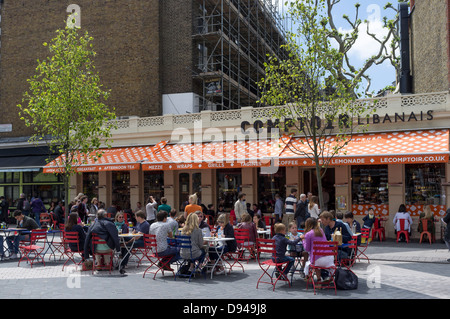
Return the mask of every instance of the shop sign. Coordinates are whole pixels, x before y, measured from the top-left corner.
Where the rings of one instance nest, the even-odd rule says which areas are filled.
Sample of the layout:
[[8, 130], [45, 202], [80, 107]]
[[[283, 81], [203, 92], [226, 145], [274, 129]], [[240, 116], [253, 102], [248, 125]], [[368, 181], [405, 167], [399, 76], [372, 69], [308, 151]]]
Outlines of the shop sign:
[[[382, 124], [391, 123], [409, 122], [428, 121], [433, 120], [433, 110], [426, 111], [414, 112], [407, 113], [403, 112], [390, 115], [387, 112], [385, 115], [373, 114], [364, 118], [358, 117], [357, 120], [358, 125]], [[289, 132], [289, 128], [294, 126], [294, 119], [286, 117], [282, 123], [279, 118], [274, 120], [270, 119], [265, 123], [260, 120], [256, 120], [253, 124], [247, 121], [241, 121], [241, 130], [242, 134], [247, 134], [251, 133], [246, 129], [250, 126], [252, 126], [256, 133], [262, 133], [265, 126], [269, 134], [273, 129], [280, 129], [285, 131], [283, 132]], [[335, 127], [333, 122], [328, 120], [326, 121], [316, 116], [314, 120], [316, 126], [320, 128], [324, 126], [327, 129], [334, 129]], [[338, 119], [338, 124], [349, 128], [348, 122], [349, 117], [346, 115], [340, 115]], [[296, 126], [302, 129], [304, 124], [308, 119], [300, 117], [296, 119], [298, 121]], [[309, 120], [313, 124], [312, 120]]]

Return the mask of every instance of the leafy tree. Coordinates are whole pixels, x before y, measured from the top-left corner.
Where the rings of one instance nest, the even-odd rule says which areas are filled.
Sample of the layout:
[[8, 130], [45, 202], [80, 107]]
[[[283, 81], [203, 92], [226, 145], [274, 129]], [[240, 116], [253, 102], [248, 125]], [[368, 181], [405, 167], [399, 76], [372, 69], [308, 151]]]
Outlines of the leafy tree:
[[66, 217], [68, 213], [70, 176], [76, 172], [77, 168], [89, 159], [96, 161], [103, 154], [99, 149], [102, 144], [109, 146], [113, 126], [109, 121], [115, 119], [114, 111], [104, 104], [110, 93], [102, 88], [99, 76], [95, 69], [93, 61], [96, 53], [93, 49], [93, 39], [89, 34], [76, 27], [67, 27], [56, 31], [56, 37], [49, 43], [42, 44], [49, 50], [49, 56], [43, 61], [37, 60], [36, 74], [27, 80], [30, 89], [23, 94], [22, 104], [18, 104], [20, 117], [25, 122], [26, 126], [34, 128], [34, 133], [29, 142], [45, 141], [54, 153], [61, 155], [56, 172], [62, 174], [64, 181]]
[[[400, 40], [398, 24], [399, 20], [399, 11], [390, 1], [382, 8], [393, 12], [393, 17], [389, 18], [386, 16], [380, 17], [386, 34], [382, 37], [376, 34], [371, 29], [369, 20], [361, 20], [359, 16], [360, 3], [355, 3], [355, 12], [352, 18], [345, 14], [341, 17], [346, 21], [350, 29], [348, 33], [342, 33], [336, 25], [333, 11], [339, 4], [342, 0], [326, 0], [325, 12], [328, 19], [328, 37], [336, 42], [338, 46], [338, 50], [341, 54], [340, 63], [336, 65], [336, 72], [342, 80], [357, 80], [364, 79], [367, 83], [363, 93], [367, 96], [374, 96], [370, 90], [371, 84], [371, 78], [367, 71], [372, 67], [381, 64], [386, 61], [389, 61], [396, 71], [396, 89], [389, 85], [385, 89], [393, 89], [398, 91], [401, 71], [399, 46]], [[376, 53], [364, 61], [361, 67], [356, 67], [349, 57], [349, 52], [354, 46], [359, 37], [364, 25], [366, 34], [374, 40], [374, 44], [377, 48]], [[408, 2], [407, 0], [397, 0], [397, 3]]]
[[364, 131], [368, 125], [361, 125], [353, 119], [369, 116], [374, 110], [374, 105], [354, 102], [356, 97], [354, 93], [358, 88], [361, 78], [343, 78], [339, 71], [340, 65], [344, 54], [330, 42], [328, 25], [329, 19], [324, 13], [326, 6], [326, 0], [303, 0], [292, 2], [289, 7], [290, 13], [296, 23], [296, 33], [291, 33], [287, 44], [282, 47], [289, 52], [289, 58], [282, 61], [270, 55], [265, 67], [266, 75], [259, 83], [262, 92], [260, 104], [282, 106], [273, 109], [272, 116], [279, 120], [279, 128], [283, 130], [288, 129], [288, 134], [299, 137], [301, 144], [300, 148], [289, 142], [285, 143], [294, 153], [312, 160], [315, 165], [320, 205], [323, 208], [322, 180], [332, 159], [341, 154], [345, 154], [345, 147], [352, 138], [354, 133]]

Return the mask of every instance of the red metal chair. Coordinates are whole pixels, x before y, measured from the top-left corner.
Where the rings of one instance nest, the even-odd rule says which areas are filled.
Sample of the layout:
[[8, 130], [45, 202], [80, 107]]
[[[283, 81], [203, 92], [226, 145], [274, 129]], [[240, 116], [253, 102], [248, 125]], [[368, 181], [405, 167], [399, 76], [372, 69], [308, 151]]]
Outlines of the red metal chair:
[[[64, 268], [69, 261], [72, 261], [76, 266], [80, 265], [83, 261], [83, 252], [84, 254], [83, 248], [80, 249], [79, 235], [78, 232], [72, 232], [68, 231], [68, 232], [64, 231], [63, 234], [63, 244], [64, 250], [63, 254], [68, 257], [68, 259], [64, 264], [62, 268], [63, 271], [65, 269]], [[80, 261], [77, 263], [74, 258], [75, 258], [75, 254], [79, 254], [82, 257]], [[77, 249], [73, 251], [70, 247], [70, 244], [75, 245], [76, 245]]]
[[[254, 254], [254, 250], [255, 246], [254, 244], [250, 242], [250, 233], [248, 229], [246, 229], [236, 228], [235, 230], [234, 228], [234, 233], [237, 245], [238, 260], [244, 260], [248, 262], [252, 257], [255, 258]], [[247, 249], [249, 252], [249, 256], [245, 258], [245, 253]]]
[[42, 254], [44, 250], [47, 240], [47, 231], [44, 229], [34, 229], [36, 230], [31, 230], [30, 241], [28, 245], [18, 245], [22, 256], [19, 261], [18, 264], [19, 267], [21, 262], [25, 257], [28, 263], [29, 261], [32, 268], [33, 263], [41, 262], [39, 261], [35, 261], [36, 259], [40, 259], [45, 267], [44, 257]]
[[405, 219], [399, 219], [400, 226], [400, 230], [398, 231], [397, 232], [397, 244], [399, 240], [401, 234], [404, 234], [406, 239], [407, 243], [409, 243], [409, 233], [407, 229], [405, 227]]
[[[157, 252], [157, 246], [156, 235], [148, 234], [144, 234], [144, 244], [145, 250], [144, 255], [151, 263], [143, 273], [143, 279], [147, 272], [154, 274], [153, 278], [154, 280], [160, 270], [164, 276], [164, 271], [170, 271], [175, 277], [175, 272], [170, 266], [170, 261], [172, 258], [172, 256], [159, 256]], [[149, 271], [152, 266], [156, 266], [157, 270], [155, 271]]]
[[376, 237], [378, 234], [379, 241], [384, 241], [385, 239], [385, 229], [383, 225], [382, 224], [383, 220], [380, 218], [375, 218], [374, 229], [373, 227], [372, 234], [372, 242]]
[[347, 247], [350, 251], [350, 256], [347, 258], [341, 258], [339, 262], [340, 262], [340, 265], [345, 267], [349, 270], [352, 271], [350, 268], [354, 265], [356, 261], [357, 251], [358, 248], [357, 243], [358, 237], [356, 236], [352, 236], [352, 240], [348, 241], [347, 246]]
[[[288, 262], [276, 262], [271, 258], [276, 256], [275, 240], [269, 239], [257, 238], [257, 259], [259, 266], [263, 271], [262, 275], [258, 279], [256, 288], [258, 289], [259, 283], [271, 284], [274, 292], [275, 288], [278, 281], [283, 281], [288, 283], [290, 288], [291, 284], [287, 276], [282, 272], [283, 266], [287, 266]], [[270, 259], [261, 260], [261, 256], [264, 254], [270, 254]], [[262, 281], [264, 277], [268, 277], [271, 281]], [[274, 267], [270, 274], [269, 272], [271, 267]]]
[[428, 222], [430, 222], [431, 221], [425, 218], [421, 218], [423, 219], [420, 219], [422, 226], [422, 231], [420, 234], [420, 239], [419, 243], [422, 243], [423, 237], [426, 235], [428, 239], [430, 244], [432, 244], [432, 241], [434, 241], [434, 239], [431, 233], [431, 232], [428, 231]]
[[368, 257], [365, 253], [366, 249], [367, 250], [369, 243], [370, 233], [370, 229], [368, 228], [362, 227], [361, 230], [361, 244], [357, 246], [357, 253], [356, 257], [358, 260], [363, 259], [367, 260], [368, 262], [369, 264], [370, 262], [370, 261]]
[[40, 216], [40, 221], [41, 227], [48, 227], [53, 224], [51, 216], [49, 213], [41, 213]]
[[[100, 244], [106, 244], [105, 240], [101, 239], [96, 233], [92, 233], [92, 252], [93, 258], [94, 260], [92, 270], [92, 274], [96, 270], [107, 270], [111, 273], [113, 266], [113, 262], [114, 252], [111, 248], [111, 250], [107, 252], [97, 252], [96, 246]], [[103, 259], [106, 256], [110, 256], [110, 262], [107, 264], [97, 264], [96, 261], [96, 256], [102, 256]]]
[[326, 270], [330, 272], [330, 281], [327, 283], [320, 283], [321, 288], [325, 288], [326, 289], [330, 288], [335, 290], [335, 294], [337, 294], [335, 281], [334, 280], [334, 274], [336, 270], [338, 246], [338, 242], [332, 241], [313, 241], [313, 247], [314, 255], [315, 259], [326, 256], [333, 256], [334, 260], [334, 265], [330, 267], [320, 267], [314, 265], [315, 260], [312, 261], [309, 267], [309, 273], [307, 278], [306, 287], [307, 290], [309, 283], [312, 283], [314, 291], [314, 294], [316, 294], [316, 285], [319, 285], [319, 284], [314, 281], [313, 273], [317, 270]]

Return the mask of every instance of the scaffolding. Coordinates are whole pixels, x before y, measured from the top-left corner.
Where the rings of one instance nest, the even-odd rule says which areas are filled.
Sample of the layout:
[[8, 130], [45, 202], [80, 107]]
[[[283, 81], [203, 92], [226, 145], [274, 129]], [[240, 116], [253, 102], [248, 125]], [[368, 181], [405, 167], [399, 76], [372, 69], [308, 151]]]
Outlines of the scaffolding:
[[203, 90], [200, 100], [200, 110], [223, 110], [236, 109], [246, 106], [256, 107], [260, 95], [260, 91], [257, 84], [264, 76], [265, 72], [264, 64], [267, 60], [269, 55], [283, 59], [287, 57], [287, 52], [279, 46], [286, 43], [286, 36], [288, 20], [284, 16], [284, 7], [276, 0], [195, 0], [198, 5], [198, 11], [194, 17], [193, 37], [198, 59], [194, 64], [193, 76], [195, 80], [200, 82], [200, 86]]

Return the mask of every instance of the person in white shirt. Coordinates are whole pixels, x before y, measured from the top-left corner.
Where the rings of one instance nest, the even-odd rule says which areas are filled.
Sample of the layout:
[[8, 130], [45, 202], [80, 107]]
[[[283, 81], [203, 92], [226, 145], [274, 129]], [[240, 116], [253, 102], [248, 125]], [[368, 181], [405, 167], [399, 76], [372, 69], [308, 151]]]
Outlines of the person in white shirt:
[[319, 209], [317, 202], [318, 200], [317, 196], [312, 196], [308, 205], [308, 212], [310, 216], [316, 219], [320, 218], [319, 217], [320, 212]]
[[[403, 203], [399, 207], [398, 211], [395, 215], [393, 221], [395, 230], [395, 234], [396, 233], [401, 230], [407, 230], [409, 234], [410, 235], [411, 235], [411, 231], [412, 219], [409, 213], [407, 212], [406, 207]], [[401, 218], [405, 220], [405, 224], [404, 229], [400, 229], [400, 222]]]
[[148, 204], [147, 202], [146, 208], [147, 222], [151, 225], [156, 219], [157, 206], [157, 202], [155, 200], [151, 195], [149, 198]]
[[245, 198], [246, 194], [241, 193], [240, 195], [239, 193], [238, 200], [235, 202], [234, 209], [236, 217], [237, 223], [239, 223], [244, 212], [247, 212], [246, 204], [245, 202]]

